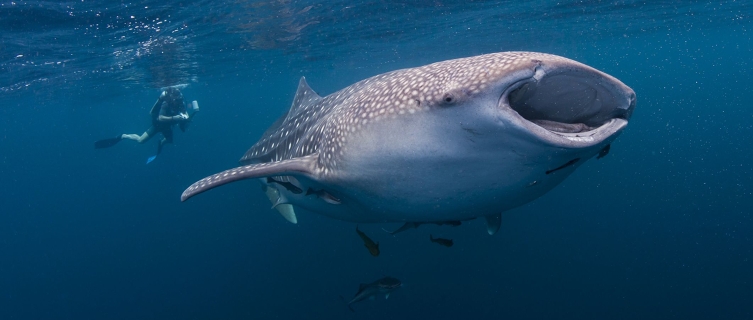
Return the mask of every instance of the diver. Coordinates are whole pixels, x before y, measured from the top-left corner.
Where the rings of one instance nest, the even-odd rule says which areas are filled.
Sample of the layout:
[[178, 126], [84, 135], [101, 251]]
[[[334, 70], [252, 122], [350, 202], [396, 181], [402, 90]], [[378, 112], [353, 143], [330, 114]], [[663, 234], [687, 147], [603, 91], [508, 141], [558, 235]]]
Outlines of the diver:
[[143, 143], [149, 140], [157, 133], [161, 133], [163, 137], [158, 144], [157, 155], [151, 157], [147, 160], [147, 164], [154, 160], [160, 153], [164, 144], [173, 142], [173, 132], [172, 128], [175, 124], [184, 132], [190, 122], [199, 110], [197, 101], [192, 101], [190, 115], [182, 94], [178, 88], [174, 87], [167, 87], [161, 94], [159, 98], [150, 111], [152, 123], [151, 127], [142, 134], [122, 134], [112, 138], [100, 140], [95, 142], [95, 149], [107, 148], [113, 146], [124, 139], [128, 139]]

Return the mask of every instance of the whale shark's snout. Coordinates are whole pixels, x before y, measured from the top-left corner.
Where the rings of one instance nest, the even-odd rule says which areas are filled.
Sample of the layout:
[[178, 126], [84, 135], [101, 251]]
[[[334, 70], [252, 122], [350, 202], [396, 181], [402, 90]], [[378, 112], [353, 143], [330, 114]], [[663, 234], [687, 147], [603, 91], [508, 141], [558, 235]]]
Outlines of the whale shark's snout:
[[519, 80], [508, 88], [500, 99], [500, 107], [513, 114], [514, 123], [544, 141], [560, 147], [573, 148], [584, 148], [600, 144], [614, 137], [626, 127], [636, 105], [636, 96], [633, 90], [617, 79], [605, 73], [575, 61], [558, 58], [550, 59], [533, 60], [534, 68], [533, 76]]

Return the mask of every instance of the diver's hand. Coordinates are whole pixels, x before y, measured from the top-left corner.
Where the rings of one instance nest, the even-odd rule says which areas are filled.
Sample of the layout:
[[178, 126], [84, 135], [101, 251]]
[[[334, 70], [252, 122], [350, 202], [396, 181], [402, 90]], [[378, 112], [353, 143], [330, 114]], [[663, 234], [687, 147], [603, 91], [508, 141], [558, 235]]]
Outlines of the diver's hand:
[[182, 113], [176, 116], [176, 117], [178, 121], [185, 121], [189, 119], [189, 117], [187, 113]]

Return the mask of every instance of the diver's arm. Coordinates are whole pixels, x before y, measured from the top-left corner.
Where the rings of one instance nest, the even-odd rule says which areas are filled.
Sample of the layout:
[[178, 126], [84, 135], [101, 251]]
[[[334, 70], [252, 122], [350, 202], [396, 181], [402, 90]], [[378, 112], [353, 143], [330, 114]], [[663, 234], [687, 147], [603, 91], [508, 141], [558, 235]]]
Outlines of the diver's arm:
[[166, 102], [163, 102], [162, 106], [161, 107], [160, 113], [157, 119], [158, 121], [163, 122], [176, 122], [185, 121], [188, 119], [187, 115], [183, 115], [185, 114], [183, 113], [173, 116], [168, 116], [166, 115], [168, 107]]
[[188, 120], [186, 116], [185, 118], [181, 113], [180, 115], [172, 116], [168, 116], [160, 115], [158, 118], [159, 121], [164, 122], [169, 122], [184, 121]]

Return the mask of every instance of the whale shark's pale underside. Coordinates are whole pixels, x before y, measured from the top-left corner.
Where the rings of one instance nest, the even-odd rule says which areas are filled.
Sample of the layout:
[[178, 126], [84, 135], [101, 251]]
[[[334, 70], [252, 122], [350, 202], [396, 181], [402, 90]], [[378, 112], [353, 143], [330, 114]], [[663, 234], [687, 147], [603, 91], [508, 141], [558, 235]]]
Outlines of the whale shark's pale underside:
[[615, 78], [578, 62], [554, 55], [528, 52], [503, 52], [440, 62], [420, 67], [393, 71], [366, 79], [325, 97], [318, 96], [302, 78], [290, 110], [268, 129], [240, 160], [242, 166], [204, 178], [183, 191], [182, 200], [221, 185], [241, 179], [260, 179], [270, 199], [288, 221], [296, 222], [295, 207], [343, 220], [358, 222], [422, 222], [457, 221], [486, 217], [489, 234], [499, 229], [502, 212], [529, 202], [548, 192], [588, 159], [604, 151], [626, 126], [635, 106], [635, 92]]

